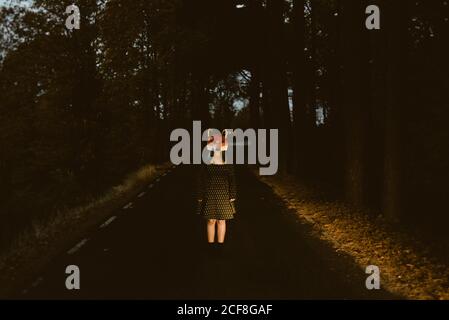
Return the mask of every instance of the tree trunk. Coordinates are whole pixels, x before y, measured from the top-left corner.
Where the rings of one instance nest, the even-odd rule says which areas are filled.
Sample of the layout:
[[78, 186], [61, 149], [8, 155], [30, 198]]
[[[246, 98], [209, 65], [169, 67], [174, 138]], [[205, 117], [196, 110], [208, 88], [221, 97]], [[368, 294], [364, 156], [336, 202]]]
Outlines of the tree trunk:
[[361, 0], [343, 0], [341, 4], [342, 6], [341, 18], [342, 24], [342, 40], [345, 45], [345, 49], [343, 59], [343, 70], [342, 74], [343, 84], [342, 90], [343, 96], [342, 102], [345, 124], [345, 145], [346, 149], [345, 172], [345, 197], [348, 202], [354, 205], [359, 206], [363, 205], [365, 194], [365, 122], [366, 109], [364, 111], [362, 102], [363, 96], [361, 91], [365, 89], [362, 84], [365, 57], [364, 57], [362, 28], [364, 27], [364, 22], [363, 18], [364, 10]]
[[405, 72], [404, 62], [406, 51], [407, 30], [405, 1], [401, 0], [386, 2], [386, 18], [388, 31], [387, 48], [388, 55], [387, 74], [387, 87], [386, 104], [385, 125], [384, 182], [383, 211], [387, 218], [396, 220], [401, 214], [401, 166], [400, 162], [401, 154], [401, 105], [406, 104], [404, 92], [404, 80], [403, 76]]
[[269, 74], [270, 80], [268, 84], [270, 109], [272, 107], [272, 128], [279, 128], [279, 167], [281, 171], [287, 171], [292, 159], [289, 140], [291, 140], [291, 121], [288, 97], [288, 91], [286, 73], [286, 67], [284, 27], [284, 2], [277, 0], [267, 0], [267, 6], [270, 28], [269, 37], [269, 61], [266, 62], [269, 67]]
[[259, 73], [254, 68], [250, 75], [252, 75], [249, 90], [249, 96], [250, 102], [249, 100], [250, 116], [250, 126], [255, 129], [259, 128], [259, 122], [260, 112], [259, 114], [260, 106], [260, 84]]
[[338, 195], [341, 196], [340, 192], [342, 192], [344, 188], [344, 156], [345, 145], [344, 134], [344, 115], [342, 110], [343, 106], [342, 101], [342, 72], [341, 65], [344, 55], [345, 48], [343, 41], [341, 13], [341, 0], [336, 1], [336, 15], [334, 15], [335, 24], [334, 37], [334, 42], [335, 52], [332, 61], [330, 74], [332, 86], [330, 96], [330, 113], [328, 119], [329, 133], [329, 146], [333, 155], [333, 160], [331, 164], [332, 168], [328, 171], [332, 173], [333, 184], [336, 190], [339, 190]]
[[292, 73], [293, 96], [293, 133], [292, 137], [294, 141], [293, 171], [302, 177], [307, 170], [304, 160], [307, 155], [307, 150], [304, 142], [307, 138], [307, 122], [308, 124], [306, 108], [306, 64], [304, 51], [305, 49], [305, 25], [304, 10], [305, 0], [295, 0], [293, 4], [293, 24], [294, 28], [293, 35], [294, 35], [293, 48], [294, 53], [292, 61], [293, 75]]

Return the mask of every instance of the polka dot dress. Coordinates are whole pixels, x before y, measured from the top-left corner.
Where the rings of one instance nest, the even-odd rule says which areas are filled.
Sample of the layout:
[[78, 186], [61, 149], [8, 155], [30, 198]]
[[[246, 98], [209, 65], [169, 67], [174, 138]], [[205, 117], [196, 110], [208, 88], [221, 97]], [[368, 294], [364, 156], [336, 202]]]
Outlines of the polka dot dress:
[[202, 201], [198, 203], [197, 213], [201, 215], [206, 219], [228, 220], [233, 219], [235, 212], [234, 204], [229, 199], [236, 199], [236, 189], [234, 169], [233, 165], [202, 165], [199, 171], [198, 178], [198, 199], [202, 199]]

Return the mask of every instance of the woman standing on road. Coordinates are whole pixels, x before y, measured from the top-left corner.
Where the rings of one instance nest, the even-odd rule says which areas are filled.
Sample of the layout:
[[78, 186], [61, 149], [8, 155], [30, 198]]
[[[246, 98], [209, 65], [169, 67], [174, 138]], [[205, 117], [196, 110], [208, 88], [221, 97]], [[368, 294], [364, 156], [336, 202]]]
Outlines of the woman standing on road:
[[234, 169], [232, 165], [225, 164], [223, 160], [223, 151], [227, 149], [227, 137], [218, 134], [209, 137], [207, 145], [208, 150], [214, 152], [210, 164], [201, 166], [198, 178], [198, 209], [197, 213], [203, 216], [207, 221], [207, 240], [210, 245], [214, 245], [217, 237], [217, 247], [222, 248], [225, 240], [226, 230], [226, 220], [230, 220], [234, 218], [235, 211], [236, 187]]

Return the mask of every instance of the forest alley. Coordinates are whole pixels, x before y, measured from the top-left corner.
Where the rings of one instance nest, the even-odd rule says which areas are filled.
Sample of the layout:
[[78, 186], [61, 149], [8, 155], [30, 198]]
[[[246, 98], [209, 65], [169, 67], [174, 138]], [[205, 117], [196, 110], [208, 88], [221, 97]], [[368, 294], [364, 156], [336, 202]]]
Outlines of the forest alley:
[[[80, 240], [49, 265], [39, 278], [24, 291], [18, 293], [22, 299], [91, 299], [95, 298], [130, 299], [212, 299], [216, 298], [225, 299], [286, 299], [339, 298], [343, 299], [398, 298], [382, 290], [367, 290], [365, 286], [366, 275], [359, 269], [352, 266], [349, 260], [339, 256], [324, 244], [311, 239], [307, 229], [294, 221], [285, 211], [282, 204], [269, 187], [259, 181], [248, 171], [240, 167], [237, 171], [238, 197], [238, 211], [236, 219], [229, 224], [227, 242], [223, 255], [211, 256], [204, 251], [205, 225], [201, 218], [194, 214], [193, 165], [176, 168], [149, 186], [130, 204], [121, 209], [102, 225], [87, 233], [84, 240]], [[66, 277], [65, 270], [68, 265], [77, 265], [80, 270], [80, 290], [67, 290], [65, 286]]]

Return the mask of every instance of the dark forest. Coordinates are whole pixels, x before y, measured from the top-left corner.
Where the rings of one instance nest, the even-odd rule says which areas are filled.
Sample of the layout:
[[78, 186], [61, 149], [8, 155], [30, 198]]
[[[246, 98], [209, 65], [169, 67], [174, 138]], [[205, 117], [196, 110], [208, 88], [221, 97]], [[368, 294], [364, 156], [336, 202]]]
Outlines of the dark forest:
[[[48, 220], [58, 212], [87, 203], [121, 181], [128, 174], [147, 164], [161, 164], [169, 161], [170, 133], [175, 128], [191, 129], [193, 120], [201, 120], [204, 128], [279, 128], [279, 174], [318, 188], [330, 197], [366, 211], [370, 220], [381, 214], [387, 223], [429, 242], [449, 244], [448, 224], [449, 120], [449, 3], [444, 0], [265, 0], [150, 0], [76, 0], [81, 10], [80, 30], [67, 30], [65, 9], [72, 1], [35, 0], [31, 7], [18, 5], [0, 7], [0, 245], [5, 251], [18, 235], [32, 229], [35, 223]], [[365, 26], [369, 4], [380, 7], [380, 30], [368, 30]]]

